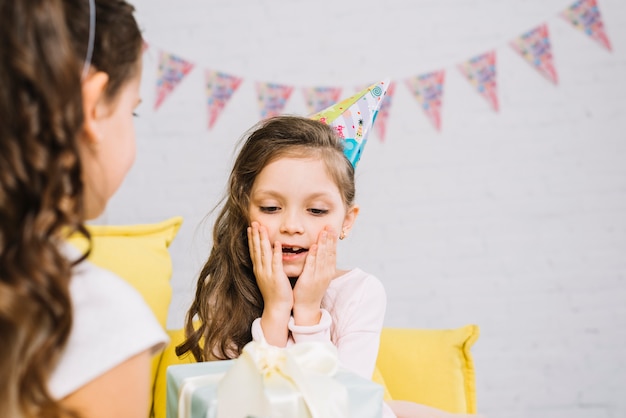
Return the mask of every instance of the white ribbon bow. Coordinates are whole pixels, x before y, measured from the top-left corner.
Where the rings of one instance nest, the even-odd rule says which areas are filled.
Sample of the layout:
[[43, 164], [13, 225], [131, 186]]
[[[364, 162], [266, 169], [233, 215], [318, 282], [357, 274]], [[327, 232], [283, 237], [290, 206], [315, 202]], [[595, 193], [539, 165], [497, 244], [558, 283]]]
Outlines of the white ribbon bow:
[[302, 417], [319, 418], [343, 418], [348, 416], [348, 397], [345, 387], [333, 379], [339, 365], [336, 347], [330, 343], [299, 343], [286, 348], [280, 348], [257, 342], [250, 342], [244, 348], [240, 356], [219, 382], [218, 387], [217, 418], [224, 418], [298, 418]]

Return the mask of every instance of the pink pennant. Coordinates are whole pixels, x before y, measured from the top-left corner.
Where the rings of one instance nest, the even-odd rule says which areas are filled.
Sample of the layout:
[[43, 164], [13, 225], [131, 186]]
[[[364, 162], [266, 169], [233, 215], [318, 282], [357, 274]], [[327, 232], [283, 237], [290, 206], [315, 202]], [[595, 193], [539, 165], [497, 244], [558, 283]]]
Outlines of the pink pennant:
[[257, 98], [262, 120], [264, 119], [281, 114], [293, 90], [293, 87], [271, 83], [256, 82], [257, 94]]
[[497, 93], [496, 74], [496, 55], [494, 50], [490, 52], [474, 57], [458, 66], [460, 70], [468, 80], [489, 103], [496, 112], [499, 108]]
[[210, 130], [213, 127], [217, 119], [232, 96], [242, 82], [242, 78], [216, 71], [210, 70], [206, 70], [205, 76], [206, 82], [206, 88], [208, 111], [208, 126]]
[[406, 80], [407, 85], [409, 89], [415, 96], [421, 105], [427, 117], [437, 130], [441, 131], [441, 112], [444, 80], [445, 76], [445, 70], [440, 70], [411, 78]]
[[165, 99], [179, 84], [182, 80], [193, 68], [194, 64], [184, 60], [172, 54], [161, 51], [160, 55], [157, 82], [157, 92], [155, 105], [155, 109], [158, 109]]
[[522, 35], [511, 42], [512, 48], [517, 51], [520, 55], [543, 75], [555, 84], [557, 84], [557, 74], [554, 66], [552, 53], [547, 24], [543, 24], [538, 27]]
[[606, 34], [604, 26], [596, 0], [579, 0], [560, 14], [563, 17], [577, 28], [581, 30], [597, 42], [610, 51], [611, 47], [607, 34]]
[[309, 88], [304, 88], [303, 92], [309, 114], [313, 114], [333, 105], [337, 102], [341, 93], [341, 88], [331, 87], [313, 87]]

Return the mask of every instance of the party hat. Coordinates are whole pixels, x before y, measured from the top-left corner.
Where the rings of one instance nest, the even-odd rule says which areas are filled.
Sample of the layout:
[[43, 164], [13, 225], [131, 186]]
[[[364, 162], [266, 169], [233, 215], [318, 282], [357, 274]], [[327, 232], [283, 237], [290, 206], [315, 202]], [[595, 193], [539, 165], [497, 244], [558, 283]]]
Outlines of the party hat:
[[384, 97], [389, 86], [389, 79], [374, 84], [352, 96], [311, 116], [311, 119], [318, 120], [333, 127], [344, 142], [344, 153], [355, 168], [366, 144], [368, 135], [373, 126]]

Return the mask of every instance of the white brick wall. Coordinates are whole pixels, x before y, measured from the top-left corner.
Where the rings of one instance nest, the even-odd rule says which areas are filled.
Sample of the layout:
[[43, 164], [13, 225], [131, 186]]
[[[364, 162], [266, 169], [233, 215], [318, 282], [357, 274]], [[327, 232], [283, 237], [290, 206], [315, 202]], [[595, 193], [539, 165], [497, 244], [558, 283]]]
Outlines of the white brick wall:
[[[363, 209], [352, 236], [339, 246], [343, 266], [358, 266], [379, 276], [388, 291], [387, 326], [441, 328], [477, 323], [482, 333], [473, 350], [476, 363], [479, 409], [491, 418], [621, 418], [626, 416], [626, 4], [621, 0], [598, 0], [614, 51], [610, 54], [556, 15], [573, 2], [565, 0], [438, 0], [252, 1], [248, 2], [135, 0], [139, 20], [152, 47], [144, 58], [143, 103], [137, 123], [138, 159], [133, 170], [101, 221], [111, 223], [151, 222], [182, 214], [186, 221], [172, 246], [174, 298], [170, 312], [169, 326], [179, 327], [194, 290], [195, 275], [206, 256], [211, 237], [210, 222], [201, 221], [221, 196], [232, 159], [234, 142], [258, 118], [253, 81], [271, 81], [299, 86], [342, 86], [347, 97], [355, 87], [387, 76], [398, 82], [384, 145], [372, 136], [358, 169], [358, 199]], [[560, 85], [553, 87], [506, 45], [509, 40], [545, 21], [549, 25]], [[495, 47], [498, 54], [498, 77], [501, 111], [495, 114], [455, 68], [457, 63]], [[404, 85], [405, 78], [445, 67], [446, 71], [442, 133], [435, 132]], [[212, 131], [207, 131], [202, 69], [210, 68], [242, 76], [245, 80]], [[158, 48], [180, 55], [198, 65], [157, 112], [153, 110]], [[303, 97], [296, 88], [286, 112], [305, 114]]]

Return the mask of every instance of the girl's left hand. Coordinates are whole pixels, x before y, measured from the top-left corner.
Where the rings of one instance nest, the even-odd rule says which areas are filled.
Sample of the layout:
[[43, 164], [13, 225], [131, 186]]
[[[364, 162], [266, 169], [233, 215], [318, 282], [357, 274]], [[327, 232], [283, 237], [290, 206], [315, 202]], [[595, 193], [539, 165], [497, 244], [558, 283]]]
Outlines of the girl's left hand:
[[330, 226], [326, 226], [321, 232], [316, 243], [309, 250], [302, 273], [299, 277], [293, 290], [294, 305], [293, 306], [293, 316], [296, 325], [313, 325], [318, 324], [321, 316], [320, 308], [322, 299], [330, 283], [336, 274], [336, 249], [338, 236]]

